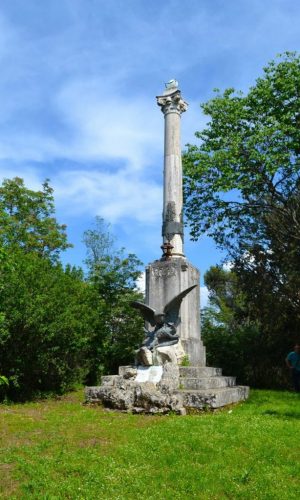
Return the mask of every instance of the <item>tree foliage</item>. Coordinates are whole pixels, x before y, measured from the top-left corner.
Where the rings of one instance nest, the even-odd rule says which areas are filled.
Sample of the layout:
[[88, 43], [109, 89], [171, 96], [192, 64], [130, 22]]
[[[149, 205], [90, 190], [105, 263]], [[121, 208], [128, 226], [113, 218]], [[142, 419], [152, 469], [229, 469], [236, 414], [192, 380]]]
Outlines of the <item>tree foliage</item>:
[[144, 336], [143, 329], [143, 322], [139, 315], [135, 313], [129, 303], [134, 300], [141, 300], [141, 294], [136, 288], [136, 281], [140, 275], [141, 262], [132, 254], [126, 255], [124, 249], [115, 250], [113, 238], [109, 232], [109, 228], [101, 218], [96, 218], [96, 228], [84, 232], [84, 241], [87, 246], [88, 253], [87, 262], [89, 271], [88, 280], [93, 290], [93, 309], [97, 315], [97, 319], [93, 335], [91, 339], [89, 357], [91, 361], [91, 368], [87, 379], [87, 383], [95, 383], [101, 372], [115, 373], [119, 365], [132, 363], [134, 358], [134, 351], [139, 345]]
[[[271, 360], [275, 371], [280, 371], [289, 342], [296, 341], [300, 327], [300, 116], [300, 57], [294, 53], [285, 53], [276, 61], [271, 61], [264, 69], [264, 73], [246, 95], [229, 88], [222, 93], [216, 90], [216, 96], [201, 107], [209, 119], [206, 129], [195, 134], [200, 141], [199, 146], [189, 145], [183, 156], [185, 179], [186, 214], [191, 227], [191, 233], [194, 239], [205, 233], [213, 237], [217, 244], [226, 251], [237, 283], [231, 290], [233, 303], [228, 310], [223, 298], [219, 304], [214, 303], [214, 314], [229, 314], [220, 322], [210, 322], [211, 332], [219, 330], [222, 324], [224, 328], [222, 342], [230, 330], [242, 339], [247, 324], [253, 326], [253, 346], [257, 341], [259, 348], [253, 358], [252, 372], [256, 371], [259, 358]], [[243, 315], [236, 307], [239, 302], [243, 295]], [[268, 379], [272, 380], [270, 368]], [[273, 372], [273, 381], [277, 378]]]
[[69, 266], [63, 267], [59, 259], [60, 252], [69, 246], [66, 235], [66, 227], [56, 222], [52, 187], [45, 181], [42, 192], [27, 189], [21, 179], [5, 180], [0, 189], [0, 366], [1, 386], [0, 397], [7, 396], [14, 399], [24, 399], [47, 392], [61, 393], [81, 382], [98, 383], [101, 373], [116, 370], [119, 364], [132, 362], [135, 349], [143, 332], [141, 321], [128, 305], [130, 301], [140, 297], [135, 282], [140, 273], [139, 268], [140, 263], [134, 255], [126, 255], [124, 251], [118, 251], [113, 248], [113, 239], [104, 221], [98, 219], [96, 229], [86, 231], [84, 238], [89, 251], [87, 261], [89, 271], [86, 277], [81, 269]]
[[40, 191], [34, 191], [25, 187], [24, 182], [21, 178], [17, 177], [13, 179], [6, 179], [0, 187], [0, 240], [3, 247], [16, 248], [21, 248], [26, 252], [35, 252], [41, 256], [57, 261], [61, 251], [71, 246], [67, 241], [66, 226], [58, 224], [54, 216], [55, 212], [53, 194], [53, 190], [50, 186], [48, 181], [43, 182], [43, 189]]
[[59, 262], [54, 264], [34, 253], [26, 252], [20, 249], [11, 256], [12, 266], [2, 274], [2, 290], [0, 298], [0, 309], [3, 313], [4, 322], [0, 337], [0, 360], [1, 372], [10, 380], [10, 397], [23, 399], [44, 392], [63, 392], [82, 379], [88, 368], [88, 361], [86, 357], [88, 343], [92, 328], [91, 313], [87, 298], [88, 290], [78, 271], [70, 268], [64, 270]]
[[[219, 266], [212, 266], [205, 275], [205, 283], [209, 290], [210, 304], [202, 313], [202, 336], [207, 349], [207, 358], [208, 364], [222, 367], [224, 375], [237, 375], [238, 382], [257, 387], [271, 388], [286, 387], [290, 385], [284, 359], [294, 340], [295, 328], [292, 317], [288, 313], [284, 316], [282, 307], [274, 308], [274, 296], [268, 287], [258, 285], [252, 273], [246, 276], [247, 283], [243, 283], [243, 276], [233, 268], [228, 272]], [[253, 290], [253, 297], [248, 291]], [[272, 307], [273, 314], [269, 315]], [[253, 280], [250, 285], [249, 279]]]
[[264, 70], [264, 74], [249, 91], [247, 95], [229, 88], [222, 94], [217, 91], [217, 96], [201, 106], [204, 113], [210, 117], [207, 127], [195, 135], [201, 141], [199, 146], [189, 145], [183, 157], [185, 180], [186, 214], [191, 226], [192, 236], [197, 239], [204, 231], [213, 236], [218, 243], [232, 253], [245, 250], [255, 242], [267, 247], [272, 237], [282, 244], [286, 241], [287, 228], [289, 228], [290, 239], [299, 244], [300, 236], [300, 180], [299, 176], [300, 162], [299, 156], [300, 150], [300, 57], [287, 52], [278, 63], [272, 61]]

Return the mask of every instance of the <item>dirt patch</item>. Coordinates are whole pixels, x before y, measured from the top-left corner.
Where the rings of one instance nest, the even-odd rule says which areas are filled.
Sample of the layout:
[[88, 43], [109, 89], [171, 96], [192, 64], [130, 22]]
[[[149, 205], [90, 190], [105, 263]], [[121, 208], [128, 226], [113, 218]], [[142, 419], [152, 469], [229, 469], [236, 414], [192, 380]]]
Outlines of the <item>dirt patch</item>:
[[9, 463], [2, 463], [0, 466], [0, 497], [4, 499], [5, 498], [11, 498], [17, 494], [19, 490], [19, 483], [14, 477], [15, 464]]
[[52, 401], [57, 402], [63, 401], [66, 402], [81, 404], [84, 402], [84, 393], [83, 389], [81, 393], [81, 391], [77, 392], [79, 391], [70, 392], [61, 396], [56, 396], [54, 400]]
[[88, 438], [84, 440], [79, 442], [78, 445], [81, 448], [98, 447], [98, 446], [102, 447], [106, 447], [111, 445], [112, 444], [110, 440], [103, 438]]

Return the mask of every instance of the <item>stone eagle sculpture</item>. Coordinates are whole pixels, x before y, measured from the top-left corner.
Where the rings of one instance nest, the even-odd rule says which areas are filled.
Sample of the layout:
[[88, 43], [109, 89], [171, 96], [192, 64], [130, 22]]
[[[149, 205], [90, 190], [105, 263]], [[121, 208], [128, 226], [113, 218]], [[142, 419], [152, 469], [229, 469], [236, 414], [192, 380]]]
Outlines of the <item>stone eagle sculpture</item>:
[[176, 333], [176, 327], [179, 325], [180, 321], [179, 313], [181, 304], [184, 297], [194, 289], [197, 285], [192, 285], [177, 295], [165, 305], [163, 311], [157, 311], [144, 303], [137, 301], [131, 302], [131, 306], [139, 310], [143, 317], [151, 326], [155, 327], [153, 331], [146, 330], [147, 336], [142, 345], [152, 351], [155, 346], [171, 345], [177, 343], [180, 337]]

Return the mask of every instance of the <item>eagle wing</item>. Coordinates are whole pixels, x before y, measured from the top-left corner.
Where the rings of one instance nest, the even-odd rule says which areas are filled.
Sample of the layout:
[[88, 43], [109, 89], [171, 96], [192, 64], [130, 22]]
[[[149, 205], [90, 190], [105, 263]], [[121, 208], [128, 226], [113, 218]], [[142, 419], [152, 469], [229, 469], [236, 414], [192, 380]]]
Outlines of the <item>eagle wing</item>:
[[131, 307], [138, 309], [142, 315], [145, 321], [149, 322], [152, 326], [155, 326], [155, 319], [154, 321], [155, 310], [143, 303], [138, 301], [134, 301], [130, 303]]
[[194, 285], [193, 285], [181, 292], [170, 301], [168, 302], [164, 308], [164, 312], [166, 316], [166, 321], [169, 322], [176, 324], [179, 324], [180, 321], [179, 314], [181, 303], [184, 297], [191, 291], [196, 287], [199, 286], [196, 284]]

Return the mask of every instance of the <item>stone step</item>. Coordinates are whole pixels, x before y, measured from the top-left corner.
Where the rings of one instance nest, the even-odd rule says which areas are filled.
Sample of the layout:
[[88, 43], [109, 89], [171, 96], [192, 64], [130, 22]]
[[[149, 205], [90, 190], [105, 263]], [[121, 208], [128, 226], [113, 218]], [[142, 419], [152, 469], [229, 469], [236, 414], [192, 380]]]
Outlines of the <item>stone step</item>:
[[222, 374], [222, 369], [220, 368], [204, 366], [180, 366], [179, 369], [180, 377], [183, 378], [183, 377], [194, 378], [208, 377], [215, 376], [221, 376]]
[[188, 377], [181, 377], [179, 381], [179, 386], [181, 389], [192, 390], [212, 389], [219, 388], [228, 387], [232, 387], [236, 385], [236, 377], [218, 376], [214, 376], [210, 377], [200, 377], [196, 378]]
[[237, 386], [233, 387], [228, 387], [215, 389], [197, 390], [180, 390], [175, 393], [183, 396], [183, 406], [188, 409], [189, 408], [203, 409], [210, 408], [217, 408], [234, 403], [245, 400], [249, 395], [249, 387], [245, 386]]
[[120, 377], [119, 375], [106, 375], [101, 377], [101, 386], [111, 386], [115, 385], [116, 381], [117, 381], [121, 378]]
[[119, 371], [118, 369], [119, 376], [123, 377], [126, 379], [132, 379], [136, 377], [137, 375], [137, 369], [138, 367], [134, 365], [128, 365], [126, 366], [119, 366]]

